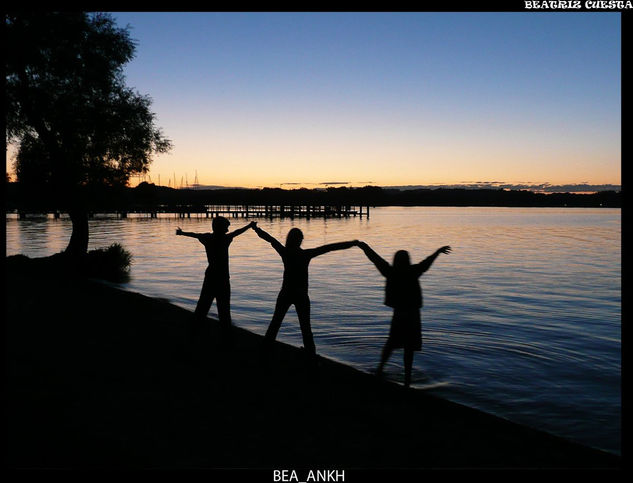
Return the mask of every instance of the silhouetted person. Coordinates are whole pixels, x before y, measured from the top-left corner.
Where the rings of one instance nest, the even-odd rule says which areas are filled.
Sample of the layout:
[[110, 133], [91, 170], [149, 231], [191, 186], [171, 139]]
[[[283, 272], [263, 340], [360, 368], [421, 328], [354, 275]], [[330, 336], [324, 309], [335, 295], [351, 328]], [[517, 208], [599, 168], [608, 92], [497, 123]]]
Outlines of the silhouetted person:
[[235, 237], [255, 226], [255, 221], [228, 234], [230, 222], [226, 217], [218, 216], [212, 220], [212, 233], [200, 233], [184, 232], [178, 227], [175, 234], [196, 238], [204, 245], [209, 265], [206, 270], [201, 292], [194, 314], [194, 333], [199, 328], [201, 323], [206, 317], [214, 299], [216, 300], [219, 320], [225, 335], [230, 335], [231, 322], [230, 303], [229, 246]]
[[258, 226], [253, 228], [259, 237], [269, 242], [282, 258], [284, 269], [282, 286], [277, 298], [274, 314], [265, 335], [264, 351], [268, 350], [277, 335], [284, 317], [291, 305], [295, 306], [302, 334], [304, 346], [310, 362], [314, 363], [316, 352], [310, 322], [310, 300], [308, 294], [308, 265], [314, 257], [336, 250], [348, 249], [359, 244], [358, 240], [328, 244], [315, 248], [303, 250], [300, 246], [303, 239], [303, 232], [297, 228], [293, 228], [288, 232], [285, 246]]
[[404, 348], [405, 387], [410, 387], [413, 353], [422, 349], [422, 340], [420, 310], [423, 305], [422, 291], [418, 279], [423, 273], [427, 271], [440, 253], [448, 254], [451, 250], [450, 246], [442, 247], [421, 262], [411, 265], [409, 254], [406, 250], [398, 250], [394, 256], [393, 265], [390, 265], [364, 242], [360, 242], [359, 246], [374, 264], [382, 275], [386, 277], [386, 294], [384, 304], [393, 308], [393, 315], [388, 339], [383, 349], [381, 359], [376, 374], [381, 375], [385, 364], [394, 349], [399, 348]]

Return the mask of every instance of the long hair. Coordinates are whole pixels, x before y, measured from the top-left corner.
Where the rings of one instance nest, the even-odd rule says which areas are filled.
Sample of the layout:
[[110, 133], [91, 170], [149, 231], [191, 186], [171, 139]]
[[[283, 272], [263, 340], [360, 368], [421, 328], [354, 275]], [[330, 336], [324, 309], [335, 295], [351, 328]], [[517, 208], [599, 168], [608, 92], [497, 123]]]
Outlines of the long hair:
[[286, 244], [286, 248], [296, 248], [300, 247], [303, 239], [303, 235], [302, 231], [298, 228], [293, 228], [287, 233]]
[[394, 268], [401, 268], [405, 267], [410, 266], [410, 258], [409, 253], [405, 250], [399, 250], [394, 254], [393, 264]]

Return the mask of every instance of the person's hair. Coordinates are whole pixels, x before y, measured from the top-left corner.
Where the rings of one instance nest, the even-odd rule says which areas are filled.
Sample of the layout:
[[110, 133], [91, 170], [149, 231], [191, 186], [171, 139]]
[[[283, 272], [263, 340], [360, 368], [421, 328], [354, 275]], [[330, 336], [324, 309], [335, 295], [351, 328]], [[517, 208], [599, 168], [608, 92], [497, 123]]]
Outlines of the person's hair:
[[393, 266], [397, 268], [398, 267], [410, 266], [410, 258], [409, 253], [405, 250], [400, 250], [395, 253], [393, 261]]
[[212, 227], [213, 231], [217, 231], [221, 229], [227, 228], [230, 224], [229, 220], [226, 218], [222, 216], [218, 216], [213, 219], [212, 223]]
[[293, 228], [287, 233], [286, 243], [286, 247], [299, 247], [301, 244], [303, 239], [303, 235], [302, 231], [298, 228]]

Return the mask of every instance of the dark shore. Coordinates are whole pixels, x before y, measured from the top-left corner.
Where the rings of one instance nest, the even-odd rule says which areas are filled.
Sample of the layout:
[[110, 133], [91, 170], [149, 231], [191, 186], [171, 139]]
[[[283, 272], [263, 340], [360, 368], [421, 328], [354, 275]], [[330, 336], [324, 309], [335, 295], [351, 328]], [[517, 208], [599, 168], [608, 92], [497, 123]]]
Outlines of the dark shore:
[[216, 322], [210, 318], [208, 331], [191, 341], [188, 326], [192, 313], [163, 301], [123, 291], [92, 281], [57, 275], [12, 263], [5, 266], [5, 301], [7, 433], [6, 463], [9, 469], [164, 469], [215, 470], [228, 479], [247, 470], [261, 472], [261, 477], [248, 481], [273, 481], [273, 469], [295, 469], [302, 482], [308, 469], [346, 470], [346, 481], [364, 481], [365, 476], [389, 474], [389, 480], [427, 469], [620, 469], [621, 457], [588, 448], [433, 396], [423, 391], [410, 390], [324, 358], [315, 373], [306, 372], [301, 350], [278, 342], [273, 358], [266, 365], [259, 356], [261, 336], [236, 328], [232, 347], [221, 345]]

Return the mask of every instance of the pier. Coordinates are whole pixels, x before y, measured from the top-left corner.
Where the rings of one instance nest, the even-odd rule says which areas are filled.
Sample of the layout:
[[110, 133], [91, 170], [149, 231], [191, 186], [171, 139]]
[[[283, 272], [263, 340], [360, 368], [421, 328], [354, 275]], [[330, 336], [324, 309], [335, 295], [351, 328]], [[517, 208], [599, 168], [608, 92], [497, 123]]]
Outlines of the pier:
[[331, 205], [208, 205], [203, 207], [203, 211], [190, 211], [186, 208], [178, 213], [182, 216], [185, 215], [189, 216], [192, 212], [198, 214], [203, 214], [208, 217], [222, 216], [236, 218], [308, 218], [333, 218], [364, 217], [369, 217], [369, 206]]
[[[172, 214], [177, 218], [205, 217], [210, 218], [221, 216], [229, 218], [264, 218], [268, 219], [281, 218], [322, 218], [326, 219], [331, 218], [370, 217], [370, 206], [338, 204], [334, 205], [300, 204], [284, 205], [280, 204], [275, 205], [265, 204], [260, 205], [240, 204], [206, 205], [190, 205], [157, 205], [153, 206], [145, 205], [138, 205], [116, 210], [101, 210], [97, 209], [89, 210], [89, 217], [92, 218], [96, 215], [115, 215], [120, 218], [126, 218], [130, 214], [136, 214], [145, 215], [151, 218], [157, 218], [159, 214]], [[48, 213], [19, 210], [17, 213], [20, 220], [43, 215], [48, 216], [51, 212], [56, 220], [61, 216], [59, 210], [52, 210]]]
[[177, 217], [184, 218], [199, 217], [203, 216], [207, 218], [221, 216], [229, 218], [265, 218], [269, 219], [280, 218], [307, 218], [337, 218], [362, 217], [369, 217], [370, 211], [370, 206], [348, 205], [259, 205], [238, 204], [234, 205], [205, 205], [199, 206], [193, 205], [165, 206], [150, 208], [143, 208], [131, 209], [119, 215], [125, 217], [129, 213], [145, 213], [152, 217], [157, 217], [158, 213], [172, 213]]

